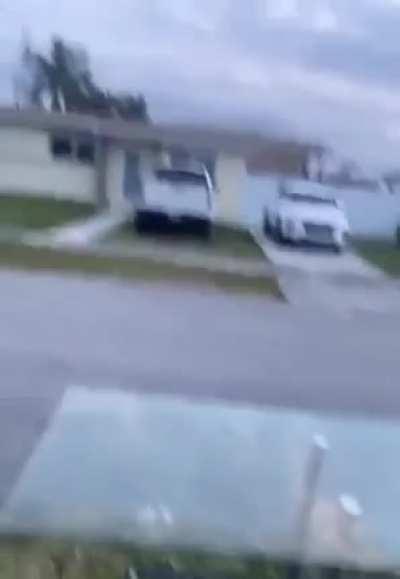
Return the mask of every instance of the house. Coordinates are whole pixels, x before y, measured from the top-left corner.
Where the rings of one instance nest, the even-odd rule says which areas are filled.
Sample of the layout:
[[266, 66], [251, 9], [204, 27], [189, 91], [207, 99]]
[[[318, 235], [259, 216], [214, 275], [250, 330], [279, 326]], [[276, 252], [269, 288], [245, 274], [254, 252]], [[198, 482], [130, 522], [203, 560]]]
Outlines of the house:
[[240, 210], [241, 197], [247, 173], [262, 159], [262, 170], [275, 170], [288, 175], [301, 175], [312, 146], [265, 137], [255, 134], [196, 127], [148, 124], [76, 114], [52, 113], [36, 109], [4, 109], [0, 110], [0, 193], [19, 193], [37, 195], [49, 194], [57, 197], [96, 202], [100, 206], [119, 211], [129, 208], [131, 199], [144, 184], [149, 173], [161, 164], [178, 162], [186, 155], [205, 163], [210, 170], [217, 192], [217, 214], [221, 220], [236, 221]]

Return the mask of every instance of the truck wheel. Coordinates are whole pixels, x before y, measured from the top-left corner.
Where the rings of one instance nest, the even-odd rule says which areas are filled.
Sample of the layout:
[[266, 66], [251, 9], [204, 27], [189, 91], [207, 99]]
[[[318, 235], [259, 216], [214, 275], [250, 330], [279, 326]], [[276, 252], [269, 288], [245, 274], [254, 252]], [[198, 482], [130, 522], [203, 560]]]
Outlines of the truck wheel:
[[207, 240], [211, 237], [211, 235], [212, 227], [210, 222], [205, 222], [203, 226], [202, 237]]
[[149, 225], [148, 220], [144, 214], [142, 213], [137, 213], [134, 220], [134, 225], [137, 233], [142, 234], [148, 232], [149, 228]]
[[275, 227], [274, 235], [275, 239], [278, 243], [284, 243], [285, 240], [283, 235], [282, 228], [282, 224], [281, 219], [277, 219]]
[[210, 238], [211, 234], [211, 223], [208, 221], [198, 221], [194, 229], [196, 234], [203, 239], [207, 240]]
[[203, 239], [209, 239], [211, 234], [211, 230], [212, 226], [210, 221], [196, 218], [186, 218], [183, 223], [183, 232], [190, 236], [199, 237]]
[[266, 235], [270, 235], [272, 229], [269, 215], [268, 211], [265, 211], [264, 213], [263, 224], [263, 233]]

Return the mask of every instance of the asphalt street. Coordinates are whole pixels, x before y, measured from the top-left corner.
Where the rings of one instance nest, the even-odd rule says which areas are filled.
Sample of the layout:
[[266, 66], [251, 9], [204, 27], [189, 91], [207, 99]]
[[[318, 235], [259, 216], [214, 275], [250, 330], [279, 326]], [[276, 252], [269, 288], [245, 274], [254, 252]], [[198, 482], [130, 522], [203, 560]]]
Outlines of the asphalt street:
[[104, 280], [2, 271], [0, 275], [1, 298], [0, 307], [1, 330], [0, 335], [1, 383], [0, 418], [0, 500], [6, 496], [48, 423], [65, 390], [74, 385], [92, 388], [115, 388], [153, 393], [158, 392], [179, 394], [185, 397], [221, 398], [233, 401], [344, 413], [355, 413], [393, 417], [400, 415], [399, 369], [400, 317], [364, 313], [344, 317], [320, 310], [298, 308], [268, 299], [223, 293], [212, 289], [167, 285], [163, 286], [125, 283]]

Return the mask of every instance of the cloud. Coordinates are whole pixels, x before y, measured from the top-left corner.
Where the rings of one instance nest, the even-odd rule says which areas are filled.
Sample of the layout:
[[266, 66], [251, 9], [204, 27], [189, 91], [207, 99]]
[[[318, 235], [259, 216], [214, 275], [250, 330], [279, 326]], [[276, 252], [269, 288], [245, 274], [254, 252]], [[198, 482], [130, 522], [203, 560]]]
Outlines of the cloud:
[[400, 50], [397, 37], [400, 26], [400, 2], [392, 0], [249, 0], [245, 3], [231, 0], [111, 0], [78, 2], [74, 0], [15, 0], [11, 8], [5, 8], [5, 0], [0, 0], [0, 17], [9, 24], [2, 30], [2, 59], [0, 63], [0, 98], [4, 100], [12, 96], [10, 78], [15, 67], [22, 36], [27, 34], [38, 47], [44, 50], [54, 33], [86, 46], [90, 53], [94, 72], [100, 82], [114, 89], [126, 89], [143, 92], [149, 100], [151, 114], [156, 120], [226, 124], [270, 132], [292, 133], [300, 137], [323, 141], [376, 168], [397, 163], [396, 141], [400, 124]]

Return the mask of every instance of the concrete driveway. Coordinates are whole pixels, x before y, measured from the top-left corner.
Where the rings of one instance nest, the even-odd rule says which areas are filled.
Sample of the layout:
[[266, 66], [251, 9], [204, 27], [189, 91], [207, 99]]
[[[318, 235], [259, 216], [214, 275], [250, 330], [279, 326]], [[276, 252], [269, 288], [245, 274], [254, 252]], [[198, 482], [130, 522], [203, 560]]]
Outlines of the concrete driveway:
[[255, 237], [266, 255], [274, 264], [278, 275], [281, 288], [291, 304], [308, 308], [324, 308], [345, 315], [351, 315], [358, 312], [371, 312], [385, 314], [400, 314], [400, 293], [398, 285], [387, 277], [382, 271], [372, 266], [350, 249], [339, 255], [329, 250], [314, 248], [303, 248], [279, 245], [259, 233], [255, 233]]
[[341, 254], [337, 254], [328, 249], [310, 248], [282, 245], [277, 244], [270, 239], [260, 236], [259, 239], [272, 262], [279, 267], [290, 269], [299, 273], [335, 276], [360, 276], [364, 278], [375, 279], [383, 278], [384, 274], [379, 270], [368, 263], [349, 249]]

